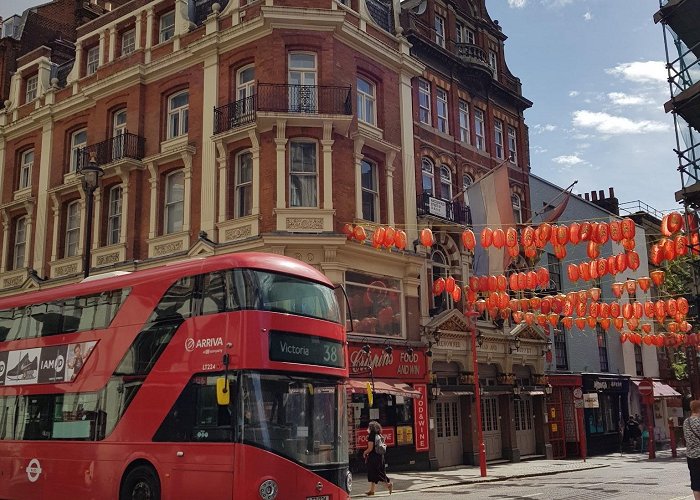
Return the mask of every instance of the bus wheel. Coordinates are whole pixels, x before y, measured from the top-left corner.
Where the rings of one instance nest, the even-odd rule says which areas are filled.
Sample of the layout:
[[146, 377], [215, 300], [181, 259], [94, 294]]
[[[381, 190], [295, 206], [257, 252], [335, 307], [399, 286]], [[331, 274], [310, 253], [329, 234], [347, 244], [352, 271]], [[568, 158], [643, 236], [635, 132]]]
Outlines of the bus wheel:
[[154, 469], [150, 466], [139, 465], [130, 470], [123, 480], [120, 495], [120, 500], [160, 500], [160, 483], [157, 475]]

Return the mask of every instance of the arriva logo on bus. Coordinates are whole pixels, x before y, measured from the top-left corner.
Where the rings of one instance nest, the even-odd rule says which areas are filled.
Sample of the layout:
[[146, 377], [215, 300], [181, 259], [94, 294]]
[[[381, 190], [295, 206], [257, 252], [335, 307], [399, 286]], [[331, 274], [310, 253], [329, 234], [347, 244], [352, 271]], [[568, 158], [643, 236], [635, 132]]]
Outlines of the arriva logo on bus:
[[197, 349], [216, 347], [220, 347], [223, 346], [223, 341], [222, 337], [218, 337], [214, 338], [207, 338], [195, 340], [189, 337], [185, 342], [185, 349], [187, 352], [191, 352]]
[[30, 482], [36, 482], [39, 478], [42, 472], [40, 463], [38, 459], [31, 459], [28, 465], [25, 470], [26, 470], [27, 476]]

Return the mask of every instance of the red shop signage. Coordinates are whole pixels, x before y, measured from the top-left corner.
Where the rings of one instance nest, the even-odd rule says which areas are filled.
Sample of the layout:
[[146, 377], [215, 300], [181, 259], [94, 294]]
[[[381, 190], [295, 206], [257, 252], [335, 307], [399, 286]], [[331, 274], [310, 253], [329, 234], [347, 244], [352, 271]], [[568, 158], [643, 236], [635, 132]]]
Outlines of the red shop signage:
[[415, 436], [415, 451], [429, 451], [429, 434], [427, 408], [428, 404], [427, 395], [427, 385], [423, 384], [414, 384], [413, 388], [421, 393], [421, 398], [414, 398], [414, 414]]
[[[396, 445], [395, 434], [395, 427], [382, 427], [382, 434], [385, 440], [386, 447], [392, 447]], [[366, 449], [367, 447], [368, 433], [366, 429], [360, 429], [356, 433], [355, 449]]]
[[411, 354], [402, 348], [394, 348], [391, 354], [386, 353], [381, 346], [372, 346], [369, 353], [364, 352], [361, 346], [355, 345], [349, 345], [350, 372], [351, 376], [369, 377], [369, 368], [372, 368], [372, 374], [374, 378], [379, 378], [424, 381], [426, 376], [426, 360], [424, 351], [415, 350]]

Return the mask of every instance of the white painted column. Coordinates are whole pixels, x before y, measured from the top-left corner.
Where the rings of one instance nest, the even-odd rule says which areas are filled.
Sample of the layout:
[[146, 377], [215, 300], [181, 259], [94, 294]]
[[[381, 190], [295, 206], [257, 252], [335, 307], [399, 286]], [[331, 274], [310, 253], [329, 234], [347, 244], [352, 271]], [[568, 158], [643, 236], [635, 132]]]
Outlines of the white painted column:
[[277, 120], [277, 134], [275, 139], [276, 149], [276, 173], [277, 177], [276, 188], [276, 195], [277, 199], [276, 206], [278, 208], [286, 208], [286, 146], [287, 142], [286, 135], [286, 122], [283, 120]]
[[119, 244], [126, 244], [127, 238], [129, 215], [129, 172], [119, 172], [122, 184], [122, 215], [120, 223], [120, 235]]
[[80, 209], [80, 223], [78, 244], [77, 255], [83, 255], [85, 250], [86, 226], [86, 212], [87, 206], [86, 201], [86, 197], [82, 190], [80, 192], [80, 199], [79, 203]]
[[183, 153], [181, 154], [184, 165], [184, 203], [183, 232], [189, 231], [191, 222], [191, 195], [192, 173], [192, 156], [188, 153]]
[[101, 226], [100, 222], [102, 217], [103, 188], [99, 187], [93, 193], [94, 210], [93, 213], [93, 219], [91, 222], [93, 226], [92, 233], [92, 249], [98, 249], [101, 245]]
[[217, 169], [216, 146], [212, 138], [214, 134], [214, 109], [218, 101], [218, 54], [213, 54], [205, 58], [203, 76], [203, 108], [202, 113], [203, 127], [202, 140], [201, 191], [200, 212], [201, 216], [200, 223], [201, 230], [206, 232], [210, 239], [215, 239], [216, 205], [216, 191]]
[[416, 223], [417, 219], [415, 163], [412, 109], [412, 93], [411, 76], [402, 70], [399, 83], [401, 140], [402, 155], [404, 205], [404, 215], [408, 242], [414, 241], [417, 237]]
[[386, 155], [386, 164], [385, 168], [386, 172], [386, 188], [387, 210], [387, 223], [390, 225], [394, 225], [394, 194], [393, 175], [395, 168], [393, 164], [396, 156], [396, 152], [392, 151]]
[[332, 148], [334, 141], [332, 138], [332, 122], [324, 122], [323, 131], [323, 138], [321, 142], [323, 154], [323, 171], [324, 175], [323, 188], [323, 193], [324, 197], [323, 204], [323, 209], [328, 210], [333, 210], [333, 189], [332, 160]]
[[109, 28], [109, 35], [108, 62], [112, 62], [115, 58], [116, 44], [116, 39], [117, 35], [116, 28], [113, 26]]
[[218, 166], [219, 196], [218, 203], [218, 217], [217, 219], [219, 223], [224, 222], [227, 218], [227, 201], [228, 171], [228, 159], [226, 149], [222, 143], [219, 141], [215, 143], [219, 154], [217, 160]]
[[135, 50], [139, 50], [142, 46], [141, 40], [142, 36], [142, 12], [135, 15]]
[[[0, 211], [1, 221], [3, 228], [2, 255], [0, 261], [0, 273], [4, 273], [8, 269], [7, 262], [9, 251], [9, 238], [10, 240], [9, 231], [11, 223], [9, 215], [5, 209]], [[26, 246], [27, 250], [31, 247], [27, 247]]]
[[[37, 193], [35, 236], [34, 240], [35, 242], [32, 267], [35, 269], [40, 277], [44, 277], [44, 271], [46, 252], [46, 244], [48, 240], [47, 227], [48, 223], [49, 197], [48, 193], [49, 187], [49, 176], [51, 169], [51, 161], [53, 142], [52, 138], [53, 130], [53, 121], [48, 121], [43, 124], [41, 143], [41, 156], [39, 160], [39, 183]], [[52, 260], [55, 260], [57, 231], [57, 214], [54, 214], [54, 235], [52, 251]]]
[[355, 138], [354, 147], [355, 181], [355, 219], [363, 219], [362, 202], [362, 167], [361, 163], [364, 157], [364, 156], [361, 152], [364, 145], [364, 139], [357, 137]]
[[251, 130], [249, 133], [249, 137], [251, 141], [252, 169], [253, 169], [252, 182], [252, 200], [251, 215], [259, 215], [261, 211], [260, 206], [260, 153], [261, 149], [257, 130]]
[[25, 246], [24, 267], [29, 267], [30, 259], [30, 252], [33, 248], [32, 244], [34, 240], [34, 225], [33, 221], [34, 215], [34, 203], [28, 201], [24, 203], [24, 204], [27, 215], [27, 223], [25, 231]]
[[[55, 262], [58, 258], [58, 237], [60, 217], [60, 201], [56, 195], [52, 193], [51, 197], [52, 201], [53, 219], [53, 228], [52, 251], [51, 262]], [[39, 240], [37, 237], [37, 244]]]
[[99, 32], [99, 41], [98, 68], [104, 64], [105, 60], [104, 54], [105, 54], [106, 41], [105, 40], [107, 31], [103, 30]]
[[145, 55], [144, 59], [145, 63], [149, 63], [151, 60], [151, 48], [153, 44], [154, 16], [154, 8], [150, 7], [147, 11], [146, 18], [146, 34], [145, 51]]
[[152, 162], [147, 165], [150, 175], [149, 181], [150, 187], [150, 202], [149, 235], [149, 239], [155, 238], [157, 233], [157, 221], [158, 213], [157, 206], [158, 176], [158, 172], [156, 167]]

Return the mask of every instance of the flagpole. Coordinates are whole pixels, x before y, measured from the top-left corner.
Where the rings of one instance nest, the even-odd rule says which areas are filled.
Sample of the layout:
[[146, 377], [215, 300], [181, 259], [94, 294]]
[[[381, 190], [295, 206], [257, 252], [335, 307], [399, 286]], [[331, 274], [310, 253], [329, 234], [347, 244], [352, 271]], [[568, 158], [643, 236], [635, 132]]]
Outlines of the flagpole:
[[[569, 192], [578, 182], [578, 180], [573, 181], [568, 187], [563, 190], [552, 199], [546, 202], [545, 206], [549, 206], [553, 203], [559, 198], [563, 195]], [[546, 212], [544, 211], [540, 212], [533, 212], [533, 215], [526, 221], [522, 224], [527, 224], [532, 222], [535, 216], [543, 215]]]
[[499, 168], [505, 164], [510, 161], [511, 157], [509, 155], [509, 158], [505, 159], [492, 169], [485, 175], [474, 182], [468, 186], [460, 190], [457, 194], [452, 197], [449, 201], [452, 202], [460, 196], [466, 191], [473, 186], [474, 186], [492, 174]]

